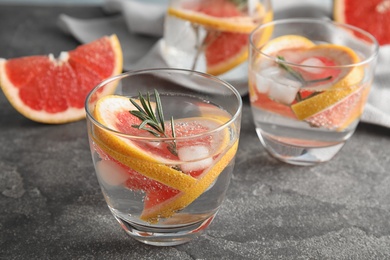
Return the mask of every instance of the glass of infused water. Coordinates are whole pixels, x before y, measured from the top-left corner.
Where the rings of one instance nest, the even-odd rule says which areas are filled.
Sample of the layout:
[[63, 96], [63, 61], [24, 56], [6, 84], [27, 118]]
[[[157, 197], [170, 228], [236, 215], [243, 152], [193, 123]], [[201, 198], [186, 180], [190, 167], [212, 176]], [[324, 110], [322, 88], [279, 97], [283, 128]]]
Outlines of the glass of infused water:
[[174, 67], [185, 68], [205, 72], [222, 78], [231, 82], [239, 83], [245, 80], [245, 88], [247, 91], [247, 66], [249, 33], [259, 25], [263, 23], [271, 21], [273, 17], [272, 5], [270, 0], [171, 0], [169, 5], [165, 22], [163, 56], [169, 67]]
[[334, 157], [354, 132], [365, 105], [373, 78], [374, 69], [378, 53], [378, 43], [372, 35], [358, 28], [344, 24], [335, 23], [329, 20], [311, 19], [288, 19], [271, 22], [258, 27], [253, 32], [250, 37], [249, 80], [249, 92], [253, 118], [258, 136], [262, 144], [269, 153], [281, 161], [297, 165], [311, 165], [327, 161]]
[[133, 71], [107, 79], [92, 90], [86, 100], [88, 134], [93, 162], [98, 180], [105, 199], [111, 212], [127, 234], [143, 243], [160, 246], [178, 245], [189, 241], [204, 232], [215, 217], [224, 199], [232, 173], [239, 137], [242, 103], [239, 93], [229, 84], [215, 77], [197, 72], [179, 69], [153, 69], [149, 70]]

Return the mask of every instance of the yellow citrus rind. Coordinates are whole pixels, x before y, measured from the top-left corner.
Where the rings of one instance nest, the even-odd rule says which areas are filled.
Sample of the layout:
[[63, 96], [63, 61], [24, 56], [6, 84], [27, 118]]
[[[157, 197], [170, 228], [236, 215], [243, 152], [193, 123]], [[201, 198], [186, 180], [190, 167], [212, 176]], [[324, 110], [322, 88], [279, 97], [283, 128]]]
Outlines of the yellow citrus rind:
[[196, 183], [191, 189], [180, 193], [171, 199], [159, 206], [152, 209], [143, 211], [140, 218], [145, 221], [152, 223], [156, 223], [160, 218], [167, 218], [171, 217], [174, 213], [186, 207], [199, 197], [217, 178], [234, 157], [236, 153], [238, 146], [238, 140], [227, 150], [227, 152], [220, 157], [215, 165], [212, 166]]
[[305, 37], [297, 35], [284, 35], [273, 39], [268, 42], [263, 46], [261, 46], [263, 41], [260, 41], [257, 46], [262, 48], [261, 49], [262, 53], [264, 53], [268, 55], [272, 55], [286, 49], [306, 49], [311, 48], [315, 46], [315, 43]]

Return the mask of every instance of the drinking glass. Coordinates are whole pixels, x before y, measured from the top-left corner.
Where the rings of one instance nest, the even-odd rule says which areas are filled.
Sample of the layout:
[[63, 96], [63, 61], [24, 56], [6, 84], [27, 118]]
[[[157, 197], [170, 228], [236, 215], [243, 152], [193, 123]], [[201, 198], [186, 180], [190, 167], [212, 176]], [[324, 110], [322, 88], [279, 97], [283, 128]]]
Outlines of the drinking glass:
[[273, 16], [273, 10], [270, 0], [170, 0], [168, 9], [165, 21], [163, 53], [163, 57], [169, 67], [174, 67], [190, 69], [205, 72], [222, 78], [238, 87], [237, 84], [241, 84], [247, 93], [247, 67], [249, 33], [259, 25], [272, 20]]
[[[180, 69], [152, 69], [128, 72], [108, 79], [96, 86], [87, 97], [85, 105], [87, 116], [88, 134], [94, 167], [102, 192], [111, 212], [128, 235], [146, 244], [161, 246], [178, 245], [189, 241], [206, 230], [216, 215], [224, 199], [232, 173], [239, 137], [242, 103], [239, 93], [229, 84], [215, 77], [198, 72]], [[136, 116], [136, 111], [142, 111], [151, 116], [147, 121]], [[160, 131], [148, 124], [141, 126], [145, 122], [153, 121], [166, 130]], [[116, 94], [111, 94], [114, 89]]]
[[282, 161], [297, 165], [311, 165], [327, 161], [334, 157], [353, 134], [363, 111], [369, 93], [378, 51], [378, 43], [372, 35], [358, 28], [348, 25], [333, 22], [329, 20], [311, 19], [286, 19], [268, 23], [256, 28], [250, 36], [249, 81], [249, 92], [253, 118], [258, 136], [262, 144], [271, 155]]

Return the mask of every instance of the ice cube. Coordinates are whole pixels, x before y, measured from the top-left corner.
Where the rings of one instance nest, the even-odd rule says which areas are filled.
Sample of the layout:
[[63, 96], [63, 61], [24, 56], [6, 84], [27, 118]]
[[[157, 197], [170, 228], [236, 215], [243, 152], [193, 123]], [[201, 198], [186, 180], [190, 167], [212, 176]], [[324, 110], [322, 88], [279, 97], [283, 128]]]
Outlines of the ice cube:
[[288, 105], [292, 103], [294, 100], [301, 86], [300, 82], [282, 77], [279, 77], [281, 78], [275, 80], [272, 84], [269, 91], [269, 97], [274, 100], [280, 103]]
[[323, 70], [325, 69], [313, 67], [315, 66], [320, 67], [318, 66], [323, 66], [325, 65], [320, 59], [311, 57], [304, 60], [300, 63], [300, 65], [309, 66], [314, 66], [312, 67], [302, 67], [302, 70], [304, 70], [307, 72], [314, 74], [319, 74], [325, 71]]
[[[179, 159], [185, 162], [186, 161], [193, 161], [191, 162], [181, 164], [181, 168], [184, 172], [188, 172], [206, 169], [207, 168], [212, 165], [213, 161], [211, 157], [207, 157], [209, 156], [209, 151], [207, 147], [205, 146], [199, 145], [195, 145], [193, 146], [189, 146], [178, 149], [178, 155]], [[204, 159], [201, 158], [206, 158]]]
[[259, 93], [268, 93], [273, 81], [273, 78], [280, 76], [282, 73], [281, 69], [273, 66], [274, 67], [270, 67], [263, 70], [258, 74], [256, 74], [256, 89], [257, 89]]
[[129, 176], [125, 169], [119, 166], [119, 165], [112, 161], [107, 160], [103, 160], [96, 163], [96, 167], [98, 174], [103, 181], [105, 183], [111, 186], [114, 186], [119, 185], [123, 183], [127, 180]]

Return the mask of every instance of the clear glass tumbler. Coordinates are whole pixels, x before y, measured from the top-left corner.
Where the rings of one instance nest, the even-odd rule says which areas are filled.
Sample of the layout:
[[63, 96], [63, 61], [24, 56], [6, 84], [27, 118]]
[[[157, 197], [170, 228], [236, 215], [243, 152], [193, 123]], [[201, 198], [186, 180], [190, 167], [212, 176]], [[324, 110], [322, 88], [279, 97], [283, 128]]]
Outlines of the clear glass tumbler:
[[93, 89], [86, 99], [87, 126], [93, 161], [100, 186], [109, 208], [124, 230], [132, 237], [146, 244], [162, 246], [178, 245], [189, 241], [203, 232], [211, 223], [224, 199], [232, 173], [239, 137], [242, 103], [239, 93], [228, 83], [209, 75], [187, 70], [175, 69], [152, 69], [129, 72], [106, 80]]
[[258, 27], [250, 36], [249, 81], [249, 90], [252, 112], [258, 136], [262, 144], [270, 154], [280, 160], [291, 164], [302, 165], [311, 165], [329, 160], [335, 156], [354, 132], [365, 105], [373, 78], [374, 69], [378, 53], [378, 44], [375, 38], [368, 33], [355, 27], [326, 20], [314, 19], [288, 19], [271, 22]]
[[218, 76], [232, 83], [244, 83], [245, 90], [247, 90], [247, 67], [249, 33], [259, 25], [263, 23], [271, 21], [273, 17], [273, 10], [270, 0], [171, 0], [169, 6], [165, 22], [163, 56], [169, 67], [175, 67], [195, 70]]

